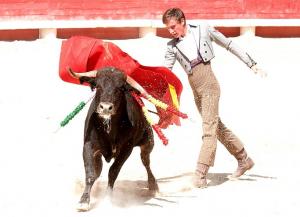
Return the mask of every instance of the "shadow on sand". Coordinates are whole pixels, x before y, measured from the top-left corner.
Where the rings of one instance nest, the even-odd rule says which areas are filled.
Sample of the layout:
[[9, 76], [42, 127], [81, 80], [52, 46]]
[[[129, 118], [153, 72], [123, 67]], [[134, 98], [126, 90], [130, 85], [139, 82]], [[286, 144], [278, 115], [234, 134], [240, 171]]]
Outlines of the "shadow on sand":
[[[160, 190], [158, 193], [154, 193], [148, 190], [148, 185], [147, 181], [136, 180], [116, 180], [113, 192], [109, 197], [106, 191], [107, 185], [107, 181], [97, 181], [94, 185], [91, 197], [91, 209], [95, 208], [100, 205], [105, 199], [109, 199], [112, 205], [118, 207], [123, 208], [135, 206], [141, 206], [164, 207], [164, 205], [168, 205], [177, 204], [181, 198], [193, 198], [198, 197], [190, 192], [194, 189], [192, 183], [194, 173], [191, 172], [169, 177], [165, 177], [157, 179]], [[207, 177], [209, 181], [208, 187], [219, 186], [230, 180], [231, 173], [208, 173]], [[248, 175], [245, 175], [238, 179], [241, 181], [256, 181], [259, 179], [276, 179], [276, 177], [272, 177], [252, 174]], [[81, 190], [83, 191], [83, 186]], [[79, 192], [77, 192], [79, 196]]]

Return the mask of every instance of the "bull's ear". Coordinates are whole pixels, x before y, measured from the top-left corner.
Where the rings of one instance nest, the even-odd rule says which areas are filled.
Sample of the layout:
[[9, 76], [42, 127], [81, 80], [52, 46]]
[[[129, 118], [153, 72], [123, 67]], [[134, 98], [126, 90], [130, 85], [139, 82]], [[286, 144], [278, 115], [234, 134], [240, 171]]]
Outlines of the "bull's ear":
[[126, 92], [130, 92], [133, 91], [137, 93], [138, 94], [140, 94], [140, 91], [139, 91], [135, 88], [129, 84], [127, 83], [126, 82], [123, 86], [123, 87]]
[[79, 80], [81, 84], [86, 83], [88, 83], [93, 91], [96, 87], [96, 83], [95, 78], [91, 77], [83, 76], [79, 78]]
[[139, 109], [136, 102], [135, 101], [130, 92], [125, 92], [126, 104], [127, 114], [130, 121], [133, 127], [138, 125]]

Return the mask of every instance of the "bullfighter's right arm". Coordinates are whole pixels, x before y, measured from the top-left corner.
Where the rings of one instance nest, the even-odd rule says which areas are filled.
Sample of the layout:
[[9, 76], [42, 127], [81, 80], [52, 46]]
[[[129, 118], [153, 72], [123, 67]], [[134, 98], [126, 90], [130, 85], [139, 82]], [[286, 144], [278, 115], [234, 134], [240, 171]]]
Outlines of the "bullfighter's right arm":
[[176, 60], [176, 56], [173, 49], [173, 41], [170, 41], [167, 45], [167, 49], [165, 55], [165, 57], [164, 66], [171, 70], [172, 70], [172, 69], [174, 65]]

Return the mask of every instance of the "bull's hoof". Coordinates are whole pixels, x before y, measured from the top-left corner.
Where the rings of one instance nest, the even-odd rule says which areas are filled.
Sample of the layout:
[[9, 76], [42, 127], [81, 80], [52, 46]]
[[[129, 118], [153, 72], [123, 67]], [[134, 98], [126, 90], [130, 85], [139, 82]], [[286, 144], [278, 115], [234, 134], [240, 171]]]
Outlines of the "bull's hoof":
[[77, 210], [78, 211], [82, 212], [89, 211], [90, 207], [90, 204], [86, 202], [81, 202], [83, 203], [78, 203]]
[[154, 183], [154, 184], [149, 185], [149, 187], [148, 187], [150, 192], [156, 194], [154, 193], [159, 192], [159, 188], [157, 184], [158, 183]]

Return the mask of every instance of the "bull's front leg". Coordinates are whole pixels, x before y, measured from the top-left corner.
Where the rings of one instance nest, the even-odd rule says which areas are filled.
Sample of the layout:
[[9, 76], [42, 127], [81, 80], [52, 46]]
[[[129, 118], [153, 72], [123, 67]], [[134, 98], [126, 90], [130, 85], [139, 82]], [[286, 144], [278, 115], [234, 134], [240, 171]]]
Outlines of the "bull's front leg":
[[85, 171], [85, 188], [80, 200], [79, 204], [77, 209], [80, 211], [86, 211], [90, 209], [90, 195], [92, 187], [95, 181], [99, 176], [101, 172], [102, 168], [102, 161], [100, 152], [98, 152], [93, 149], [93, 143], [89, 141], [84, 144], [83, 151], [83, 156]]
[[112, 192], [113, 187], [119, 173], [123, 165], [130, 155], [133, 149], [134, 148], [130, 145], [129, 145], [122, 148], [119, 153], [115, 159], [113, 164], [112, 165], [109, 170], [108, 179], [108, 187], [109, 192]]

